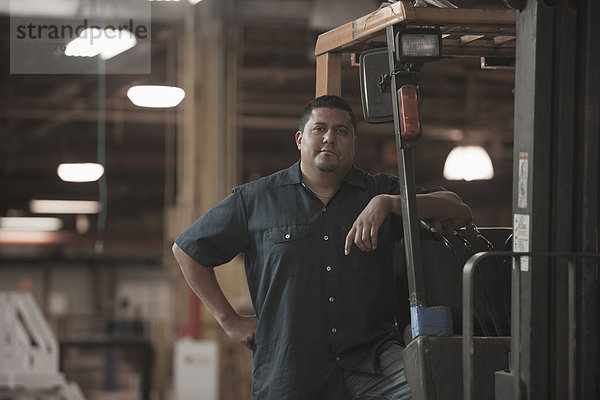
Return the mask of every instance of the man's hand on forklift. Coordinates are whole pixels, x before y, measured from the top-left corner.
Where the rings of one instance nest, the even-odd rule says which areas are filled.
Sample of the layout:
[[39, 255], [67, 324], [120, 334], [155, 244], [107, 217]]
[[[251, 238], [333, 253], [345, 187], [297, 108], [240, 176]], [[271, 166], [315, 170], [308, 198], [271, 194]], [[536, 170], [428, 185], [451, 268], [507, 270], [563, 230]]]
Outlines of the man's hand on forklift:
[[440, 191], [430, 193], [417, 195], [417, 209], [419, 219], [427, 220], [439, 232], [445, 234], [450, 232], [453, 228], [458, 229], [464, 227], [472, 222], [472, 212], [470, 207], [462, 201], [460, 197], [454, 193], [449, 191]]
[[[472, 215], [471, 208], [462, 201], [455, 193], [447, 191], [440, 191], [416, 195], [418, 218], [427, 220], [441, 233], [448, 233], [454, 228], [461, 228], [472, 222]], [[398, 214], [402, 214], [402, 196], [382, 194], [374, 197], [356, 219], [346, 237], [344, 251], [346, 255], [350, 254], [353, 241], [361, 251], [371, 251], [377, 249], [377, 235], [379, 228], [390, 211]]]
[[346, 255], [350, 254], [352, 243], [353, 241], [359, 249], [363, 251], [371, 251], [377, 249], [377, 236], [378, 230], [388, 213], [393, 210], [394, 196], [390, 195], [377, 195], [371, 200], [355, 221], [352, 226], [346, 237], [344, 250]]

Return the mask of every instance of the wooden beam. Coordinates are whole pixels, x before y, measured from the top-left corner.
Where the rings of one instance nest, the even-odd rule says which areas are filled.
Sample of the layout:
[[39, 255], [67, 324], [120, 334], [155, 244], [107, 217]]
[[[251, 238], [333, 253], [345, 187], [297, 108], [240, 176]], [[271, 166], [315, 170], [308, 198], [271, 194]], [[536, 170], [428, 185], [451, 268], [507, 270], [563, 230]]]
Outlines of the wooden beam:
[[498, 34], [507, 33], [497, 28], [515, 28], [515, 12], [510, 10], [457, 9], [427, 7], [423, 8], [414, 8], [410, 2], [404, 1], [390, 4], [377, 10], [370, 14], [357, 19], [320, 35], [317, 41], [315, 52], [316, 56], [329, 52], [353, 51], [353, 46], [370, 40], [383, 34], [387, 26], [403, 23], [414, 27], [432, 25], [440, 26], [443, 32], [450, 28], [465, 26], [478, 27], [477, 31], [483, 33]]
[[316, 97], [327, 94], [337, 95], [341, 95], [341, 53], [326, 53], [317, 56], [316, 92]]
[[[60, 121], [65, 123], [82, 122], [96, 122], [98, 119], [98, 111], [95, 109], [57, 109], [48, 107], [42, 108], [19, 108], [11, 107], [0, 110], [0, 117], [12, 120]], [[160, 124], [167, 124], [167, 117], [165, 112], [160, 110], [145, 111], [129, 110], [107, 110], [105, 117], [107, 122], [112, 123]]]
[[504, 9], [495, 9], [437, 8], [433, 7], [417, 8], [413, 8], [410, 2], [403, 2], [409, 22], [413, 22], [421, 24], [431, 24], [443, 26], [459, 26], [482, 27], [489, 27], [491, 33], [496, 31], [498, 27], [514, 28], [516, 24], [516, 14], [514, 10]]
[[[315, 49], [315, 56], [332, 51], [341, 51], [343, 46], [354, 42], [363, 41], [371, 37], [379, 34], [388, 26], [403, 22], [407, 19], [405, 6], [409, 3], [397, 2], [381, 8], [368, 15], [362, 17], [319, 35]], [[409, 11], [414, 10], [410, 6]]]

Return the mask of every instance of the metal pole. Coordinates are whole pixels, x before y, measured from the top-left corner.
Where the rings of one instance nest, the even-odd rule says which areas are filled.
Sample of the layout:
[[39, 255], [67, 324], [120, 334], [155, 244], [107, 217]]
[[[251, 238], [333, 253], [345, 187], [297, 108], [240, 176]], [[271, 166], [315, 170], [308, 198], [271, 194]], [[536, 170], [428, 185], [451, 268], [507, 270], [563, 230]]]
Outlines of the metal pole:
[[511, 283], [511, 351], [509, 367], [513, 377], [512, 386], [512, 400], [521, 400], [521, 374], [520, 361], [521, 337], [520, 332], [521, 310], [521, 272], [520, 267], [522, 259], [518, 256], [512, 260]]
[[568, 267], [568, 400], [577, 400], [576, 374], [577, 364], [577, 340], [576, 342], [577, 332], [577, 275], [575, 267], [575, 257], [573, 257], [569, 260]]
[[[553, 180], [554, 176], [552, 157], [554, 122], [555, 70], [554, 66], [555, 30], [554, 8], [546, 0], [531, 1], [527, 0], [524, 8], [517, 13], [517, 36], [516, 51], [513, 180], [513, 213], [514, 229], [513, 242], [515, 251], [547, 252], [551, 249], [552, 221]], [[513, 374], [513, 386], [515, 391], [523, 389], [522, 397], [532, 400], [548, 400], [553, 398], [549, 377], [553, 367], [551, 363], [556, 357], [556, 349], [551, 345], [550, 296], [554, 294], [550, 286], [551, 270], [545, 267], [544, 260], [522, 257], [515, 267], [520, 289], [519, 321], [516, 330], [519, 340], [519, 348], [511, 355], [514, 368], [519, 370], [519, 374]]]
[[[392, 105], [394, 120], [394, 127], [397, 155], [398, 171], [400, 187], [400, 194], [403, 200], [402, 205], [402, 216], [404, 236], [406, 262], [410, 307], [416, 307], [426, 305], [423, 272], [416, 202], [416, 187], [414, 173], [414, 165], [411, 144], [402, 140], [401, 135], [398, 106], [396, 77], [391, 73], [391, 87]], [[394, 27], [389, 25], [386, 29], [390, 73], [394, 71], [395, 61]]]

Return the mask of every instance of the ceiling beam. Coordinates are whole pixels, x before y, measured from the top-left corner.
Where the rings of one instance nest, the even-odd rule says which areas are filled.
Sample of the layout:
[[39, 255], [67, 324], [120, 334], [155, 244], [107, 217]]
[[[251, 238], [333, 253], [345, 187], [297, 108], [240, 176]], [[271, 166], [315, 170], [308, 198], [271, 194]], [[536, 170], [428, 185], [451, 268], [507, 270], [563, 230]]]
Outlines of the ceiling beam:
[[[16, 120], [31, 120], [54, 121], [81, 122], [95, 122], [99, 119], [97, 110], [58, 110], [50, 108], [18, 108], [10, 107], [0, 110], [0, 118]], [[106, 122], [149, 124], [162, 124], [170, 121], [168, 115], [163, 111], [154, 110], [150, 111], [107, 110], [106, 115]]]

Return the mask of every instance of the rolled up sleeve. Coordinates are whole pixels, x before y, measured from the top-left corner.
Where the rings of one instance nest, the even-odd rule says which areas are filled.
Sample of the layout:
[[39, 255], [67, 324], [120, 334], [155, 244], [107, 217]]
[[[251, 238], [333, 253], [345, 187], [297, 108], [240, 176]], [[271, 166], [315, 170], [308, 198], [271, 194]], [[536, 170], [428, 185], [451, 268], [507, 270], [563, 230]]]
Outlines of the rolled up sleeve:
[[175, 243], [188, 255], [202, 265], [209, 267], [217, 266], [228, 262], [239, 254], [245, 252], [249, 243], [249, 237], [243, 199], [240, 188], [234, 188], [233, 193], [212, 208], [175, 239]]

